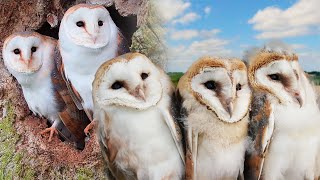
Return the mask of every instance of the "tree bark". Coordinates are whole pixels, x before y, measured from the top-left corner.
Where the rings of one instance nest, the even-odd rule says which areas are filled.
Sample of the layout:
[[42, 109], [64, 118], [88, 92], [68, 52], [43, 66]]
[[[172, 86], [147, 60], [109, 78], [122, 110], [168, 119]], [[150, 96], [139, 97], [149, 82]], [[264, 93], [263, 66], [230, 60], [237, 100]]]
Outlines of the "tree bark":
[[[4, 66], [0, 50], [0, 158], [0, 179], [19, 179], [23, 178], [38, 179], [105, 179], [107, 171], [102, 159], [99, 146], [94, 135], [86, 142], [86, 148], [82, 151], [76, 150], [73, 146], [55, 137], [51, 143], [46, 142], [48, 137], [43, 137], [38, 133], [47, 127], [46, 120], [31, 114], [25, 101], [20, 87]], [[66, 10], [73, 5], [81, 3], [98, 4], [104, 5], [109, 11], [111, 16], [123, 34], [128, 40], [130, 45], [133, 34], [145, 21], [148, 11], [148, 0], [41, 0], [1, 0], [0, 5], [0, 47], [2, 51], [3, 40], [12, 33], [28, 30], [35, 31], [58, 39], [59, 24]]]

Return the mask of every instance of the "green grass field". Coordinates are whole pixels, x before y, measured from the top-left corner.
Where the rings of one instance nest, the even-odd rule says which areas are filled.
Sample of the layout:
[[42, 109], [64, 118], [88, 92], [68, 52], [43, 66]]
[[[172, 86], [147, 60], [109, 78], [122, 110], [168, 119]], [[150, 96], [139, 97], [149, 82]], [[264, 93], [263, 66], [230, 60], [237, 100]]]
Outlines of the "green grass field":
[[[312, 71], [314, 72], [307, 72], [309, 75], [310, 80], [315, 84], [315, 85], [320, 86], [320, 72]], [[168, 74], [170, 77], [172, 81], [176, 86], [179, 80], [183, 74], [182, 72], [169, 72]]]
[[320, 85], [320, 72], [312, 71], [314, 72], [309, 72], [307, 73], [311, 76], [308, 77], [313, 81], [313, 83], [318, 86]]
[[184, 73], [180, 72], [169, 72], [168, 74], [170, 77], [172, 81], [175, 85], [177, 85], [179, 80], [181, 77], [181, 75], [182, 77]]

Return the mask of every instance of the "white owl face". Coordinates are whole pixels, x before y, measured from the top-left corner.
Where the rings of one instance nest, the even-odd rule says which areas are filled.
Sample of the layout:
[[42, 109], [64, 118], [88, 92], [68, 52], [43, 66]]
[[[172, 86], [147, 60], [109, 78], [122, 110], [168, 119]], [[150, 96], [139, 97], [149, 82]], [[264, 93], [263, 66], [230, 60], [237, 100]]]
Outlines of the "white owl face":
[[200, 73], [194, 76], [191, 80], [191, 87], [200, 101], [204, 104], [216, 114], [222, 121], [229, 122], [236, 122], [242, 119], [246, 115], [248, 111], [251, 98], [251, 91], [248, 84], [247, 76], [247, 72], [244, 70], [236, 69], [231, 71], [223, 67], [208, 67], [203, 69]]
[[284, 59], [280, 59], [282, 60], [273, 61], [266, 65], [258, 69], [255, 74], [255, 80], [258, 85], [265, 87], [271, 91], [271, 95], [278, 99], [281, 103], [286, 105], [290, 104], [294, 104], [301, 107], [304, 101], [304, 93], [301, 87], [299, 81], [301, 77], [300, 71], [301, 73], [300, 67], [297, 61], [288, 61]]
[[7, 67], [19, 73], [31, 74], [37, 72], [42, 66], [44, 60], [43, 57], [43, 50], [44, 46], [42, 43], [42, 39], [38, 36], [20, 36], [18, 35], [11, 38], [9, 37], [5, 43], [5, 45], [3, 48], [3, 58], [5, 63]]
[[62, 21], [60, 31], [60, 35], [62, 33], [73, 43], [77, 45], [82, 46], [89, 48], [100, 48], [106, 46], [109, 42], [110, 38], [115, 32], [116, 26], [111, 18], [107, 9], [102, 6], [97, 6], [81, 5], [77, 5], [77, 6], [70, 8], [66, 13]]
[[121, 106], [138, 109], [146, 109], [150, 107], [154, 106], [158, 103], [161, 98], [162, 94], [162, 85], [160, 81], [161, 74], [158, 68], [149, 60], [143, 56], [139, 56], [129, 61], [119, 61], [112, 64], [103, 74], [99, 81], [100, 82], [97, 88], [93, 87], [93, 95], [96, 102], [101, 106], [115, 106], [119, 107]]

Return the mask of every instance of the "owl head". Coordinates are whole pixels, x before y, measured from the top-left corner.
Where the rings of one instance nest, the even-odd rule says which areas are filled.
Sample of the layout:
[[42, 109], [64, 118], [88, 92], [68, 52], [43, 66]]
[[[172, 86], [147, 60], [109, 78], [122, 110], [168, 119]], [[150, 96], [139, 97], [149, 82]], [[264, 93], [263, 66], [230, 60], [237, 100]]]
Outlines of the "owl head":
[[185, 93], [190, 94], [192, 98], [196, 99], [201, 105], [206, 106], [206, 108], [217, 116], [222, 121], [231, 123], [239, 121], [247, 114], [251, 98], [251, 91], [248, 84], [247, 75], [247, 70], [245, 65], [241, 60], [235, 59], [224, 59], [212, 57], [204, 57], [194, 63], [180, 80], [178, 86], [180, 93]]
[[[51, 60], [52, 60], [53, 50], [55, 48], [56, 44], [55, 40], [45, 36], [39, 34], [35, 32], [21, 32], [13, 34], [7, 38], [4, 43], [2, 52], [3, 56], [4, 62], [9, 71], [14, 75], [20, 74], [23, 75], [30, 75], [35, 73], [39, 71], [43, 66], [47, 66], [52, 63]], [[50, 69], [47, 70], [50, 72]]]
[[103, 6], [97, 5], [79, 4], [74, 6], [67, 10], [61, 22], [59, 33], [59, 37], [62, 43], [69, 43], [84, 47], [89, 48], [97, 49], [106, 46], [109, 42], [111, 37], [116, 37], [117, 33], [117, 28], [115, 24], [111, 18], [109, 13], [107, 9]]
[[285, 105], [289, 105], [289, 104], [301, 107], [304, 102], [305, 96], [301, 82], [303, 79], [304, 73], [300, 67], [298, 62], [298, 58], [295, 54], [289, 53], [282, 51], [276, 51], [261, 49], [256, 53], [249, 58], [249, 66], [248, 70], [249, 80], [251, 85], [253, 89], [264, 92], [270, 95], [279, 103]]
[[145, 56], [139, 53], [127, 53], [129, 54], [122, 55], [104, 63], [98, 70], [95, 76], [95, 79], [93, 83], [93, 95], [94, 103], [104, 107], [124, 107], [137, 109], [141, 110], [149, 108], [156, 105], [160, 101], [163, 91], [163, 86], [161, 82], [164, 74], [164, 72], [157, 67]]

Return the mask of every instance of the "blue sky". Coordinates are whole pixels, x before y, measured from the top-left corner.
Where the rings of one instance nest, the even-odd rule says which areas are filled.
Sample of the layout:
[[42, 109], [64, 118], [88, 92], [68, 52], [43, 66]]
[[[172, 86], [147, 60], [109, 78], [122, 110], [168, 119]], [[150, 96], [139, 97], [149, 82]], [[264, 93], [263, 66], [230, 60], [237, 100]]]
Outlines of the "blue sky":
[[290, 45], [295, 52], [299, 55], [301, 64], [304, 69], [308, 71], [316, 70], [320, 71], [320, 12], [318, 9], [320, 6], [320, 0], [215, 0], [163, 0], [158, 2], [159, 12], [162, 15], [165, 22], [166, 40], [168, 47], [168, 59], [167, 70], [171, 72], [184, 71], [196, 60], [200, 57], [206, 55], [242, 58], [244, 51], [254, 46], [260, 46], [269, 41], [275, 39], [279, 39]]

